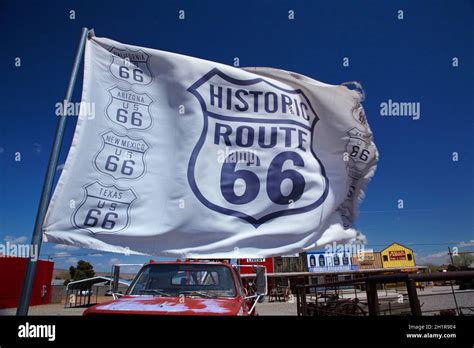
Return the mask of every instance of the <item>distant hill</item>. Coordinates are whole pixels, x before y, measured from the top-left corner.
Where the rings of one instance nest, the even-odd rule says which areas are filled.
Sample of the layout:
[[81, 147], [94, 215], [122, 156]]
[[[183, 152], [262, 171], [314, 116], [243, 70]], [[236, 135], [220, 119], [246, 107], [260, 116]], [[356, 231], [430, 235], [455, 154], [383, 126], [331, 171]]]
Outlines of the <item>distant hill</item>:
[[[62, 279], [64, 280], [69, 279], [69, 270], [61, 269], [54, 269], [53, 272], [53, 280], [56, 279]], [[129, 273], [123, 272], [125, 273], [120, 272], [120, 278], [126, 280], [131, 280], [135, 277], [136, 273]], [[111, 276], [111, 272], [96, 272], [96, 276]]]
[[69, 279], [69, 272], [68, 270], [60, 269], [55, 269], [53, 270], [53, 274], [52, 276], [53, 280], [56, 279]]

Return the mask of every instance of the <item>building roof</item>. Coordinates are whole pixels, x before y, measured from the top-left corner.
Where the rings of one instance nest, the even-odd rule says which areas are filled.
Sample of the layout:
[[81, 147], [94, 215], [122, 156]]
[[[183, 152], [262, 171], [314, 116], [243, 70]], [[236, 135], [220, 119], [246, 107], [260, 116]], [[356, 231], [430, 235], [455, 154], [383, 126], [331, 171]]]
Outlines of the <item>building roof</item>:
[[[70, 282], [67, 286], [67, 290], [69, 290], [82, 289], [89, 288], [93, 285], [106, 282], [112, 282], [113, 278], [111, 277], [101, 276], [98, 276], [94, 277]], [[129, 286], [131, 282], [121, 279], [117, 280], [121, 284]]]
[[384, 251], [393, 246], [396, 245], [409, 250], [413, 252], [413, 250], [412, 249], [405, 246], [399, 243], [395, 242], [393, 243], [392, 243], [380, 251], [380, 253], [384, 252]]

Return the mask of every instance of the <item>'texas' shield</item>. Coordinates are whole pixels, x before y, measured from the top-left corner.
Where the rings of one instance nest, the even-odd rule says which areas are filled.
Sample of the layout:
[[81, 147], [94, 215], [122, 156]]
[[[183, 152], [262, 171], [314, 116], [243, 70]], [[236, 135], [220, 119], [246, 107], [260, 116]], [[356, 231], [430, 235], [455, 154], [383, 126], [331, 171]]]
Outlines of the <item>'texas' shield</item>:
[[323, 164], [318, 159], [311, 146], [313, 131], [318, 121], [318, 117], [311, 104], [302, 91], [262, 78], [243, 80], [236, 79], [223, 73], [217, 69], [213, 69], [187, 89], [198, 99], [204, 116], [202, 133], [192, 153], [188, 167], [188, 180], [192, 190], [201, 203], [215, 211], [239, 218], [251, 224], [256, 228], [267, 221], [281, 216], [298, 214], [315, 209], [323, 203], [328, 194], [328, 182]]
[[113, 76], [120, 80], [125, 81], [131, 84], [148, 85], [152, 80], [152, 75], [148, 65], [149, 56], [143, 49], [136, 50], [124, 49], [124, 50], [113, 47], [109, 50], [113, 55], [112, 61], [109, 68]]
[[146, 166], [144, 157], [150, 146], [142, 139], [136, 139], [126, 136], [118, 135], [111, 131], [108, 131], [102, 134], [103, 146], [94, 159], [94, 166], [101, 172], [111, 176], [115, 179], [136, 179], [142, 176], [145, 172]]
[[129, 210], [131, 205], [138, 197], [131, 188], [127, 189], [118, 188], [114, 185], [107, 186], [96, 181], [84, 186], [85, 195], [84, 199], [72, 215], [72, 222], [75, 227], [80, 229], [87, 230], [94, 234], [103, 233], [115, 233], [125, 229], [130, 223], [130, 219]]

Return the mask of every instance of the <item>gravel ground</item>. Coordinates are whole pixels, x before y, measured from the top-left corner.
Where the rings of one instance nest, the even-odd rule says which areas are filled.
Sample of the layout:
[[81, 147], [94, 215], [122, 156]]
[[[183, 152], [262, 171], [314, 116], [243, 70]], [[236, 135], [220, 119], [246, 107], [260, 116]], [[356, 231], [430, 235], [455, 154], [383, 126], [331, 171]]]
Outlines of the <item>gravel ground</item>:
[[296, 302], [292, 303], [282, 302], [273, 302], [271, 303], [267, 302], [262, 303], [258, 303], [256, 307], [257, 313], [261, 316], [297, 316], [297, 311]]
[[[449, 293], [436, 294], [436, 292], [432, 292], [432, 295], [424, 295], [423, 292], [418, 291], [418, 296], [420, 304], [422, 305], [421, 308], [423, 312], [427, 311], [438, 310], [441, 308], [455, 308], [456, 306], [449, 286]], [[458, 307], [470, 307], [474, 309], [474, 291], [456, 291], [456, 299]], [[462, 308], [462, 313], [470, 315], [474, 315], [474, 311], [472, 311], [466, 308]]]

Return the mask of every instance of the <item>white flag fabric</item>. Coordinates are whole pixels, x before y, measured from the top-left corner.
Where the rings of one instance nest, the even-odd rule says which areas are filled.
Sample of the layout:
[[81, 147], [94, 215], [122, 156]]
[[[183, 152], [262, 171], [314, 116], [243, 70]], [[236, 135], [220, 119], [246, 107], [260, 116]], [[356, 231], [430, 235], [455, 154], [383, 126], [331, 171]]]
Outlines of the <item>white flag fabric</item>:
[[105, 251], [196, 258], [210, 257], [217, 258], [266, 257], [296, 253], [334, 242], [346, 242], [360, 237], [352, 226], [364, 188], [374, 173], [378, 156], [361, 103], [361, 93], [341, 85], [329, 85], [295, 73], [271, 68], [237, 68], [187, 56], [124, 44], [105, 38], [91, 37], [86, 44], [82, 105], [71, 148], [48, 210], [43, 229], [43, 240]]

